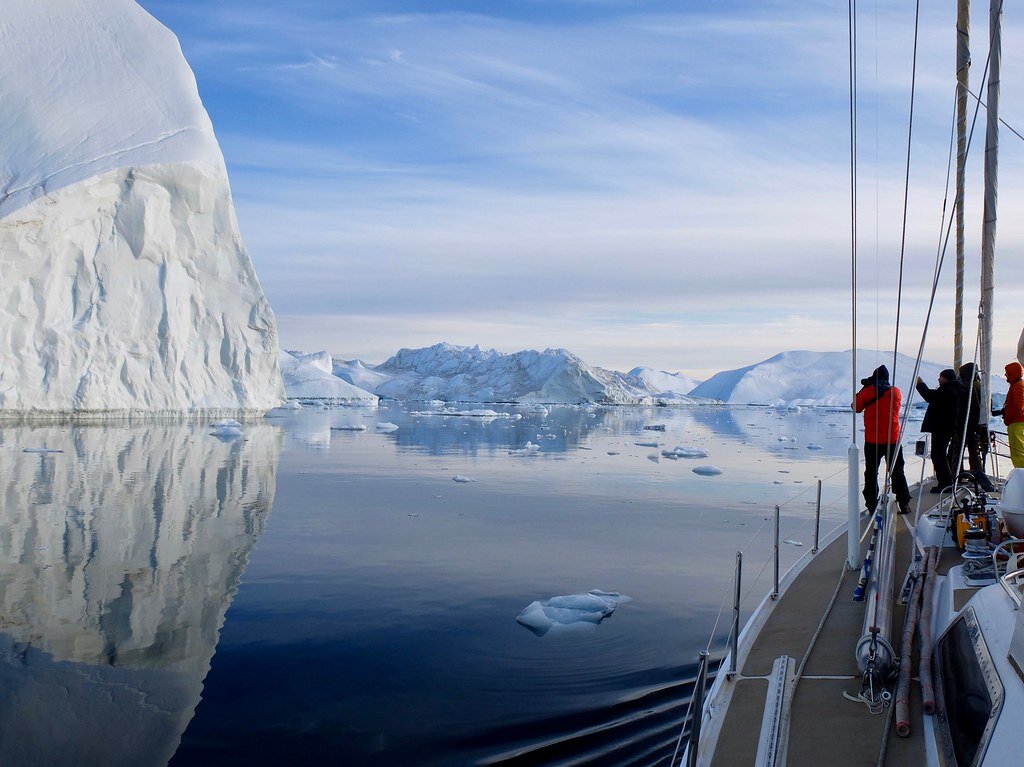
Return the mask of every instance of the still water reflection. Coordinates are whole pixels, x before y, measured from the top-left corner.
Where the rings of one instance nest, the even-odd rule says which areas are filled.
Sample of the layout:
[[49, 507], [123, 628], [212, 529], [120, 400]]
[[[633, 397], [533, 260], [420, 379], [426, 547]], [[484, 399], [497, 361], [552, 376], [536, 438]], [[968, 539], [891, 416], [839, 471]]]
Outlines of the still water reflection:
[[[249, 428], [246, 439], [225, 443], [208, 436], [202, 425], [161, 424], [138, 427], [19, 426], [0, 429], [0, 450], [4, 469], [0, 481], [0, 748], [4, 765], [164, 765], [171, 758], [197, 704], [225, 615], [251, 551], [262, 532], [274, 500], [281, 433], [268, 425]], [[23, 452], [44, 447], [58, 452]]]
[[[758, 409], [506, 408], [489, 417], [444, 414], [388, 402], [377, 409], [305, 409], [247, 423], [240, 439], [219, 441], [205, 424], [0, 427], [0, 748], [4, 765], [325, 764], [360, 765], [542, 764], [627, 753], [637, 764], [655, 763], [671, 752], [686, 703], [696, 651], [706, 643], [731, 582], [733, 554], [782, 502], [784, 536], [810, 540], [811, 496], [789, 499], [842, 468], [850, 422], [844, 413]], [[562, 635], [533, 636], [514, 619], [531, 601], [592, 590], [618, 591], [633, 598], [598, 626]], [[724, 473], [714, 479], [693, 474], [694, 462], [661, 456], [677, 445], [701, 447]], [[844, 476], [825, 486], [825, 527], [842, 516]], [[770, 547], [765, 535], [750, 545], [749, 562], [763, 563]], [[748, 613], [769, 586], [750, 575]], [[784, 566], [807, 550], [786, 546]]]

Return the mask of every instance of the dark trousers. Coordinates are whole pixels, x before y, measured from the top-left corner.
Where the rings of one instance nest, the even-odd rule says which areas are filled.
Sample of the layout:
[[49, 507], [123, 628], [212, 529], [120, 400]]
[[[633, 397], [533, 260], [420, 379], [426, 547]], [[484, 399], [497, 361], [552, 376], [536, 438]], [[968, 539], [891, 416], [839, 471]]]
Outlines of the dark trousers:
[[949, 487], [953, 481], [949, 451], [950, 446], [953, 436], [951, 432], [931, 432], [931, 458], [938, 488], [944, 488]]
[[891, 487], [898, 503], [902, 505], [910, 502], [911, 497], [904, 471], [904, 460], [901, 447], [898, 443], [880, 444], [866, 442], [864, 446], [865, 462], [864, 485], [863, 494], [867, 509], [872, 512], [877, 505], [879, 493], [878, 482], [878, 470], [884, 456], [891, 479]]
[[[968, 432], [966, 442], [966, 453], [971, 474], [976, 478], [982, 491], [989, 492], [993, 490], [993, 486], [985, 471], [985, 457], [987, 444], [983, 445], [981, 436], [976, 432]], [[954, 474], [959, 474], [962, 468], [960, 453], [961, 449], [959, 434], [955, 434], [949, 446], [949, 461]]]

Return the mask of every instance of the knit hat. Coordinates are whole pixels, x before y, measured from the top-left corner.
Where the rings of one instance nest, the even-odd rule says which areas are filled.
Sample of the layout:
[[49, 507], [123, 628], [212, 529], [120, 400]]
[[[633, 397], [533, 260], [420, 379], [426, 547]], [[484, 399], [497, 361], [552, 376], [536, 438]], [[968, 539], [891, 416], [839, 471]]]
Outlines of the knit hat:
[[947, 381], [951, 382], [955, 381], [959, 378], [956, 373], [953, 369], [945, 369], [940, 372], [939, 376]]
[[889, 380], [889, 371], [885, 365], [881, 365], [867, 378], [861, 380], [861, 384], [866, 386], [870, 384], [888, 384]]

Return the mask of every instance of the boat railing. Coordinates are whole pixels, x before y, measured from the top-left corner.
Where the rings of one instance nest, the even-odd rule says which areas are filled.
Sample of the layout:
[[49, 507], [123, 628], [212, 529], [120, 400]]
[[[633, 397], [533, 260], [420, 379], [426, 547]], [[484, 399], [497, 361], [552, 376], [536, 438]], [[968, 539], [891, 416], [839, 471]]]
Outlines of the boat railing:
[[[704, 717], [712, 650], [718, 636], [718, 629], [731, 593], [732, 597], [732, 626], [720, 646], [726, 652], [718, 671], [725, 670], [725, 679], [731, 679], [738, 674], [742, 635], [745, 630], [741, 625], [741, 612], [769, 568], [773, 564], [772, 589], [762, 598], [761, 602], [777, 600], [786, 577], [781, 575], [781, 553], [783, 543], [804, 546], [798, 539], [813, 530], [813, 545], [804, 557], [816, 555], [820, 551], [822, 514], [838, 506], [845, 513], [825, 535], [826, 540], [846, 524], [845, 503], [848, 493], [845, 481], [842, 487], [843, 492], [823, 505], [822, 498], [823, 484], [847, 472], [847, 466], [810, 484], [783, 502], [773, 505], [773, 510], [735, 555], [733, 579], [723, 596], [719, 612], [705, 648], [700, 651], [698, 658], [698, 668], [692, 695], [684, 715], [679, 736], [669, 767], [677, 765], [696, 765], [698, 746]], [[771, 553], [765, 558], [753, 580], [743, 589], [744, 560], [751, 548], [760, 541], [770, 522], [772, 525]], [[795, 505], [814, 490], [814, 500], [806, 502], [814, 507], [814, 513], [791, 518], [784, 530], [782, 511]], [[687, 731], [691, 734], [681, 761], [676, 762]], [[711, 684], [710, 691], [714, 692], [715, 686]]]
[[998, 581], [1014, 605], [1016, 609], [1020, 609], [1024, 595], [1024, 539], [1012, 538], [998, 544], [991, 553], [994, 573], [999, 574], [1001, 570], [1005, 569], [1002, 575], [998, 575]]

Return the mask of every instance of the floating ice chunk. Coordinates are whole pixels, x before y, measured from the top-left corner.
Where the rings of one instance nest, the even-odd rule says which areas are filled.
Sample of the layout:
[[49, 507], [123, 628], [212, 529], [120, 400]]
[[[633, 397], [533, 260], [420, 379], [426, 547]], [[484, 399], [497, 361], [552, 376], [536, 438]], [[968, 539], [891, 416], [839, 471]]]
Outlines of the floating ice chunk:
[[658, 454], [654, 453], [655, 454], [651, 454], [647, 455], [647, 459], [653, 462], [658, 463], [660, 462]]
[[550, 413], [548, 409], [542, 405], [538, 404], [533, 407], [531, 412], [542, 416], [546, 416]]
[[221, 419], [210, 424], [210, 428], [229, 427], [241, 428], [242, 424], [234, 419]]
[[362, 432], [367, 430], [366, 425], [360, 424], [343, 424], [341, 425], [336, 425], [331, 427], [331, 431], [347, 431]]
[[237, 426], [223, 425], [213, 429], [210, 433], [210, 435], [222, 440], [225, 441], [236, 439], [244, 435], [243, 430]]
[[802, 542], [792, 539], [787, 539], [783, 541], [786, 544], [792, 545], [797, 547], [801, 547], [804, 545]]
[[399, 426], [393, 423], [389, 422], [385, 422], [381, 423], [376, 423], [376, 431], [383, 433], [390, 433], [398, 430]]
[[604, 592], [600, 590], [593, 590], [586, 594], [558, 596], [545, 600], [535, 601], [528, 605], [515, 620], [538, 636], [542, 636], [552, 629], [563, 630], [597, 624], [613, 613], [618, 605], [631, 599], [615, 592]]
[[607, 455], [611, 456], [615, 456], [620, 455], [620, 453], [616, 451], [607, 451]]
[[454, 482], [461, 483], [467, 483], [476, 482], [476, 479], [471, 478], [458, 474], [451, 478]]
[[807, 449], [810, 450], [823, 450], [822, 446], [819, 445], [815, 443], [811, 443], [807, 445]]
[[508, 455], [537, 455], [540, 450], [540, 446], [529, 441], [528, 441], [524, 447], [520, 449], [515, 449], [508, 451]]
[[296, 400], [288, 400], [273, 410], [289, 411], [293, 411], [302, 410], [303, 406]]
[[42, 447], [44, 448], [24, 448], [22, 452], [27, 453], [41, 454], [43, 455], [57, 453], [63, 453], [63, 450], [57, 449], [48, 448]]
[[778, 443], [779, 442], [788, 442], [789, 438], [785, 436], [781, 436], [777, 438]]
[[643, 442], [639, 441], [634, 443], [636, 446], [645, 447], [649, 447], [656, 448], [660, 446], [660, 443], [656, 442]]
[[674, 451], [679, 458], [704, 458], [708, 457], [708, 451], [704, 448], [689, 446], [677, 446]]
[[662, 456], [676, 461], [679, 457], [677, 453], [673, 450], [662, 450], [661, 453]]
[[692, 468], [693, 473], [703, 476], [713, 476], [722, 474], [723, 470], [712, 465], [703, 465]]
[[783, 482], [779, 480], [775, 480], [774, 479], [773, 484], [778, 485], [782, 485], [783, 483]]
[[644, 425], [643, 428], [645, 430], [662, 432], [666, 431], [666, 424], [652, 424], [650, 425]]

